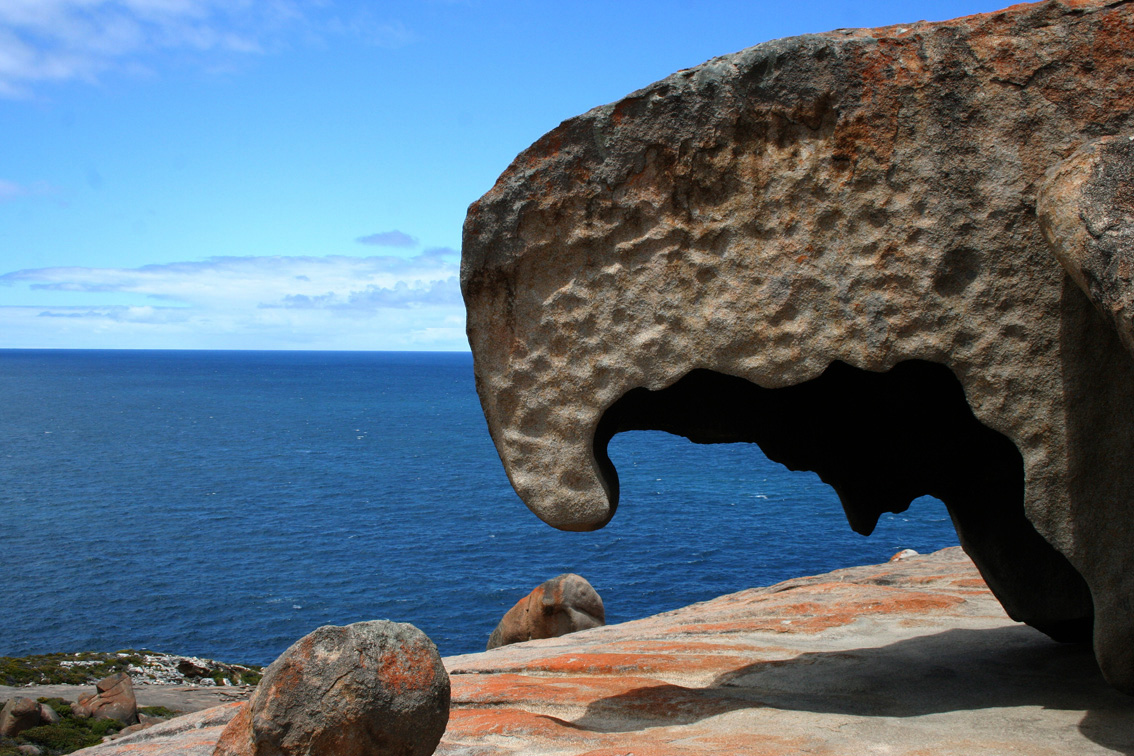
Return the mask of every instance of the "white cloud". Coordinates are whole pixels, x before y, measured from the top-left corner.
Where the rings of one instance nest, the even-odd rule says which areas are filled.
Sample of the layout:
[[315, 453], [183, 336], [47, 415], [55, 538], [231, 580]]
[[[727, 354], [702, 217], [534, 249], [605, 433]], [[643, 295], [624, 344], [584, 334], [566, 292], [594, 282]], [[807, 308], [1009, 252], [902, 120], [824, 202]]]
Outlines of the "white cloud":
[[414, 41], [414, 35], [400, 21], [377, 19], [365, 14], [346, 22], [327, 15], [327, 3], [317, 0], [0, 0], [0, 97], [25, 97], [42, 82], [78, 80], [92, 82], [108, 71], [149, 71], [158, 67], [159, 56], [176, 53], [189, 56], [211, 70], [225, 70], [227, 60], [284, 48], [296, 39], [316, 40], [325, 34], [354, 36], [368, 43], [389, 48], [402, 47]]
[[188, 52], [211, 57], [261, 52], [280, 41], [289, 27], [304, 21], [303, 7], [293, 0], [1, 0], [0, 5], [0, 96], [28, 96], [36, 84], [76, 79], [92, 82], [108, 70], [150, 70], [153, 54], [173, 51]]
[[[382, 256], [362, 257], [222, 257], [133, 268], [50, 268], [15, 271], [0, 276], [0, 284], [52, 292], [56, 302], [60, 294], [73, 293], [81, 305], [0, 307], [0, 347], [61, 346], [100, 348], [221, 348], [466, 349], [463, 308], [458, 287], [457, 252], [435, 248], [413, 257]], [[119, 297], [141, 295], [169, 305], [131, 306], [112, 301]], [[106, 305], [90, 306], [89, 301], [105, 296]]]
[[432, 249], [412, 257], [389, 256], [257, 257], [215, 257], [204, 260], [147, 265], [136, 268], [57, 267], [15, 271], [0, 275], [0, 284], [22, 284], [34, 289], [71, 292], [140, 294], [159, 299], [210, 306], [275, 304], [284, 303], [289, 296], [317, 297], [330, 294], [339, 299], [362, 294], [375, 288], [393, 288], [399, 283], [425, 290], [431, 283], [451, 279], [458, 275], [457, 252], [447, 249]]
[[460, 306], [461, 300], [458, 277], [454, 275], [448, 279], [426, 283], [415, 281], [412, 285], [400, 280], [392, 287], [371, 285], [362, 290], [349, 292], [343, 296], [332, 292], [312, 297], [301, 294], [287, 295], [277, 304], [261, 304], [260, 307], [281, 307], [291, 309], [359, 310], [364, 311], [385, 308], [408, 308], [432, 305], [441, 306]]
[[416, 247], [419, 243], [417, 239], [396, 229], [385, 232], [380, 232], [358, 237], [354, 240], [358, 243], [370, 245], [397, 247]]

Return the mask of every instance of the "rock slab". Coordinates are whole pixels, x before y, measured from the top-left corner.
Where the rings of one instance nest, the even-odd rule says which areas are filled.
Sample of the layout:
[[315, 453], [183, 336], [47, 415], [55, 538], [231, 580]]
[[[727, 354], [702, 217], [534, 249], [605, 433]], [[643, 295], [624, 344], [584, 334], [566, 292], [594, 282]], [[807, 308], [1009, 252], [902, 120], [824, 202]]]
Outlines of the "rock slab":
[[344, 626], [323, 626], [295, 643], [268, 668], [250, 700], [226, 728], [215, 750], [215, 756], [428, 756], [434, 752], [449, 719], [450, 682], [434, 643], [413, 625], [383, 621], [371, 621]]
[[[1059, 644], [1007, 617], [961, 549], [953, 548], [886, 564], [852, 568], [747, 590], [644, 619], [445, 659], [453, 689], [449, 726], [436, 752], [441, 756], [792, 756], [800, 753], [905, 756], [1001, 756], [1010, 752], [1032, 756], [1095, 756], [1134, 753], [1134, 701], [1106, 685], [1086, 646]], [[236, 704], [165, 722], [139, 734], [81, 752], [85, 756], [208, 756], [222, 729], [216, 725], [242, 709]]]
[[144, 730], [107, 743], [77, 752], [97, 756], [211, 756], [223, 731], [238, 713], [246, 707], [245, 703], [233, 702], [187, 714], [155, 725]]
[[488, 650], [501, 646], [529, 640], [556, 637], [605, 624], [605, 612], [601, 597], [586, 579], [574, 573], [565, 573], [542, 583], [507, 612], [492, 633], [487, 644]]

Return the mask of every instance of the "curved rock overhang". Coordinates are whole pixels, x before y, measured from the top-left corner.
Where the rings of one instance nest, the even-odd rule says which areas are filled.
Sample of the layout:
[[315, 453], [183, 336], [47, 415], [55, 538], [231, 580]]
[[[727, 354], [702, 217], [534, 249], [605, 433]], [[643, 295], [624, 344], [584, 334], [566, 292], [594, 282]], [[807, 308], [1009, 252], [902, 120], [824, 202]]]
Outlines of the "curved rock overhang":
[[[560, 125], [518, 156], [489, 192], [470, 207], [464, 230], [461, 278], [478, 389], [490, 431], [512, 484], [533, 513], [558, 528], [588, 531], [609, 521], [615, 501], [594, 443], [606, 410], [635, 390], [661, 391], [700, 369], [772, 390], [806, 384], [838, 362], [875, 374], [915, 360], [945, 366], [958, 382], [977, 422], [1011, 441], [1023, 462], [1023, 513], [1033, 527], [1086, 581], [1093, 605], [1095, 653], [1108, 681], [1134, 692], [1134, 362], [1112, 324], [1087, 299], [1124, 306], [1105, 291], [1084, 293], [1053, 257], [1036, 216], [1036, 196], [1048, 170], [1100, 135], [1134, 134], [1134, 3], [1105, 0], [1050, 0], [956, 21], [834, 32], [766, 43], [682, 72]], [[1010, 611], [1039, 627], [1050, 617], [1009, 596], [1008, 581], [997, 590]], [[1070, 578], [1052, 583], [1070, 608], [1081, 603], [1081, 589]], [[1038, 568], [1022, 593], [1035, 594], [1049, 573]], [[989, 536], [990, 548], [1012, 553], [1014, 539]], [[851, 521], [869, 522], [867, 504]]]

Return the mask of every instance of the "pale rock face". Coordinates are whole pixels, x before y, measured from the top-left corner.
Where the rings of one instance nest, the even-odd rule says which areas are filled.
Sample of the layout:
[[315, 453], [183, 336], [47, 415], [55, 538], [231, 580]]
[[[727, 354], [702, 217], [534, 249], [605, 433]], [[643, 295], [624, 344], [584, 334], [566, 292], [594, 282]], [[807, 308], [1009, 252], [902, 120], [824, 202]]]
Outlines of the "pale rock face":
[[1042, 228], [1054, 252], [1065, 269], [1101, 312], [1111, 319], [1127, 349], [1134, 355], [1134, 134], [1123, 134], [1089, 142], [1049, 172], [1038, 199], [1037, 208]]
[[1095, 653], [1109, 682], [1131, 693], [1134, 685], [1134, 364], [1110, 318], [1102, 316], [1055, 259], [1036, 218], [1036, 195], [1047, 171], [1099, 136], [1134, 133], [1134, 9], [1127, 3], [1052, 0], [950, 22], [840, 31], [771, 42], [706, 62], [562, 124], [520, 155], [467, 216], [461, 278], [480, 397], [498, 452], [520, 497], [544, 521], [569, 531], [601, 528], [614, 514], [620, 492], [605, 446], [617, 431], [647, 428], [667, 430], [701, 442], [752, 441], [789, 467], [815, 470], [838, 491], [854, 529], [868, 534], [882, 511], [902, 511], [917, 494], [933, 493], [948, 504], [964, 546], [1010, 615], [1066, 640], [1094, 633]]

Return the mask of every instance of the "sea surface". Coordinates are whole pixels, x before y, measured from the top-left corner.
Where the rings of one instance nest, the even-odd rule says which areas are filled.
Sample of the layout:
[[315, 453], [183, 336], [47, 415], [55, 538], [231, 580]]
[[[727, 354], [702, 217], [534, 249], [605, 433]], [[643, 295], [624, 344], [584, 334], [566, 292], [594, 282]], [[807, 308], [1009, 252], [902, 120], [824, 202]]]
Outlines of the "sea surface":
[[698, 445], [661, 432], [634, 432], [615, 436], [609, 451], [622, 479], [619, 512], [605, 529], [591, 533], [557, 532], [534, 517], [512, 491], [490, 439], [475, 391], [469, 353], [117, 351], [0, 350], [0, 655], [137, 648], [266, 665], [297, 639], [319, 626], [382, 618], [413, 623], [432, 637], [443, 655], [480, 651], [502, 614], [542, 580], [573, 571], [588, 578], [605, 601], [608, 623], [635, 619], [739, 590], [842, 567], [884, 561], [904, 547], [926, 552], [958, 543], [943, 503], [921, 498], [904, 514], [885, 515], [869, 539], [851, 532], [833, 491], [811, 473], [787, 471], [749, 444]]

